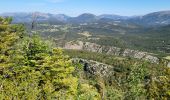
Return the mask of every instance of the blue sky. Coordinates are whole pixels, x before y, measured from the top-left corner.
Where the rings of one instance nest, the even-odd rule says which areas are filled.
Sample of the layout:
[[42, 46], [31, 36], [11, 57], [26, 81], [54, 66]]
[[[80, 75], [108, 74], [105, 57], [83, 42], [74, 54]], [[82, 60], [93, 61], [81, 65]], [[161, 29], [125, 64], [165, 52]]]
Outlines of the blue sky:
[[170, 0], [1, 0], [0, 5], [0, 13], [7, 12], [32, 12], [37, 11], [41, 12], [57, 14], [60, 13], [72, 16], [76, 16], [82, 13], [91, 13], [99, 15], [100, 14], [114, 14], [131, 16], [134, 15], [141, 15], [146, 14], [152, 12], [166, 10], [170, 10]]

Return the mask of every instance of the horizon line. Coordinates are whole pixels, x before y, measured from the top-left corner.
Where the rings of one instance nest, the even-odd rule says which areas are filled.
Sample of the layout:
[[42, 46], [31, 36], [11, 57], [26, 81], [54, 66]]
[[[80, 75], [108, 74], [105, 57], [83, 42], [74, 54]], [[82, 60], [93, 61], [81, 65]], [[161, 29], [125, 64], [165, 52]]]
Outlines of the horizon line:
[[111, 13], [113, 14], [109, 13], [106, 13], [96, 14], [88, 12], [86, 12], [73, 16], [68, 14], [62, 13], [54, 13], [48, 12], [38, 11], [26, 12], [22, 11], [8, 12], [0, 12], [0, 15], [8, 13], [10, 14], [13, 13], [25, 13], [29, 14], [32, 13], [36, 13], [49, 14], [58, 15], [62, 15], [62, 14], [69, 17], [77, 17], [83, 14], [92, 14], [96, 16], [105, 15], [113, 15], [118, 16], [131, 17], [138, 16], [142, 16], [153, 13], [162, 12], [170, 12], [170, 10], [161, 10], [159, 11], [155, 11], [143, 14], [138, 14], [134, 15], [136, 14], [132, 15], [123, 15], [117, 14]]

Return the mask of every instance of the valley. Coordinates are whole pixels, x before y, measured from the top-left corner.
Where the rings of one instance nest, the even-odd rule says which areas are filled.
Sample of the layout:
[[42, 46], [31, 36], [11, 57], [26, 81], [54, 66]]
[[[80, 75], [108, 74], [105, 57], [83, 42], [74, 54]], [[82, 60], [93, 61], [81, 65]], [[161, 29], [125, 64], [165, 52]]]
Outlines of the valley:
[[[54, 14], [36, 13], [37, 15], [37, 23], [34, 30], [31, 31], [35, 32], [40, 33], [42, 34], [39, 34], [46, 38], [53, 38], [59, 45], [63, 45], [64, 43], [76, 40], [80, 40], [80, 41], [96, 43], [100, 45], [109, 46], [113, 46], [138, 50], [149, 52], [157, 53], [161, 56], [166, 56], [166, 54], [169, 54], [170, 48], [169, 40], [170, 32], [169, 28], [170, 26], [168, 24], [169, 19], [166, 19], [168, 15], [168, 11], [164, 11], [166, 12], [159, 12], [148, 14], [143, 16], [142, 19], [138, 19], [141, 17], [129, 17], [114, 15], [108, 15], [94, 16], [96, 15], [86, 13], [81, 15], [77, 17], [70, 17], [63, 14], [55, 15]], [[28, 13], [23, 13], [23, 17], [21, 13], [19, 17], [18, 16], [16, 12], [16, 14], [14, 13], [13, 15], [14, 19], [13, 23], [20, 23], [19, 19], [18, 18], [20, 18], [21, 22], [25, 22], [26, 26], [28, 26], [28, 30], [32, 29], [30, 24], [32, 19], [31, 18], [32, 15]], [[148, 22], [150, 22], [154, 25], [151, 25], [147, 26]], [[11, 14], [9, 14], [4, 14], [4, 16], [7, 16]], [[54, 21], [52, 23], [51, 21], [53, 17]], [[155, 20], [151, 18], [155, 16]], [[146, 23], [145, 20], [150, 20]], [[158, 23], [153, 23], [155, 22], [156, 19]], [[157, 17], [159, 16], [163, 17], [161, 18]], [[158, 22], [159, 20], [160, 22], [159, 24]], [[163, 22], [167, 22], [167, 23], [163, 23]], [[62, 40], [62, 43], [58, 43], [61, 42]], [[134, 23], [137, 22], [139, 23]]]

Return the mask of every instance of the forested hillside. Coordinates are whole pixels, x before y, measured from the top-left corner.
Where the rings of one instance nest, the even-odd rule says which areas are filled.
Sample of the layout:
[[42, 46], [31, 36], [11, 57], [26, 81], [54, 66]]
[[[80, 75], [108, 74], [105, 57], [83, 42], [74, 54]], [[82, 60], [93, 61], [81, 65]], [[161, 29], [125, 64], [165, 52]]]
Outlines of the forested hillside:
[[[102, 54], [83, 51], [79, 51], [69, 50], [63, 51], [62, 49], [56, 48], [53, 43], [38, 36], [37, 33], [28, 33], [25, 28], [22, 24], [11, 24], [12, 18], [4, 18], [0, 17], [0, 100], [146, 100], [168, 100], [170, 97], [170, 69], [165, 66], [166, 61], [160, 61], [159, 65], [135, 59]], [[109, 74], [105, 76], [101, 73], [97, 74], [90, 72], [95, 72], [99, 69], [94, 69], [102, 67], [104, 66], [95, 66], [101, 64], [97, 62], [107, 63], [109, 67], [103, 69], [104, 71], [109, 69]], [[88, 62], [85, 63], [81, 60], [77, 61], [73, 61], [72, 58], [81, 58], [89, 60], [94, 60], [96, 64]]]
[[78, 76], [73, 75], [75, 68], [69, 58], [63, 54], [61, 49], [54, 48], [46, 42], [36, 35], [27, 35], [23, 25], [11, 24], [11, 18], [0, 18], [0, 99], [3, 100], [52, 100], [56, 99], [63, 100], [86, 99], [96, 99], [96, 100], [100, 99], [100, 96], [95, 87], [94, 87], [87, 83], [81, 83], [77, 77]]

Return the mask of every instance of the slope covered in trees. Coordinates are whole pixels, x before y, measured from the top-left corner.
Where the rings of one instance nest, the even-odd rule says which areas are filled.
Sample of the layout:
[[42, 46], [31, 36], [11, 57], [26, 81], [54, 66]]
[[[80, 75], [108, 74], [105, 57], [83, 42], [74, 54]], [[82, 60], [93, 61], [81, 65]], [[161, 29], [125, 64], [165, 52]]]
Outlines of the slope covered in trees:
[[[73, 50], [66, 50], [65, 49], [64, 54], [68, 55], [73, 58], [79, 58], [96, 61], [104, 63], [113, 66], [112, 68], [108, 69], [109, 71], [110, 72], [106, 71], [108, 75], [105, 76], [103, 73], [104, 73], [107, 67], [100, 65], [100, 63], [96, 64], [85, 62], [84, 66], [88, 67], [88, 71], [84, 72], [86, 73], [80, 76], [87, 76], [85, 77], [80, 77], [83, 78], [89, 81], [94, 86], [96, 86], [100, 93], [102, 98], [104, 98], [104, 100], [168, 100], [170, 97], [169, 93], [170, 91], [169, 85], [170, 72], [169, 74], [170, 68], [164, 66], [165, 61], [161, 61], [160, 64], [155, 64], [135, 59], [116, 56], [103, 54], [92, 52]], [[93, 75], [99, 71], [97, 70], [102, 70], [102, 72], [98, 75]], [[82, 74], [80, 70], [77, 72]], [[103, 74], [102, 78], [100, 75]], [[103, 68], [101, 68], [97, 67], [99, 66]], [[78, 62], [82, 62], [81, 60]], [[100, 69], [95, 69], [98, 68]], [[90, 73], [93, 72], [95, 73]]]
[[[46, 41], [35, 34], [31, 35], [27, 35], [25, 29], [23, 25], [15, 24], [10, 24], [12, 20], [11, 18], [0, 18], [0, 100], [102, 100], [100, 99], [109, 100], [142, 100], [146, 99], [167, 100], [170, 98], [170, 86], [169, 82], [170, 78], [170, 69], [161, 65], [156, 65], [143, 62], [142, 61], [128, 60], [120, 57], [119, 59], [110, 57], [112, 56], [102, 54], [92, 53], [81, 51], [82, 52], [74, 51], [67, 51], [63, 52], [60, 48], [55, 48], [50, 42]], [[109, 64], [113, 66], [116, 73], [106, 78], [89, 74], [83, 70], [84, 66], [79, 63], [72, 63], [69, 57], [64, 54], [70, 55], [72, 58], [77, 57], [96, 60], [101, 62]]]
[[[100, 97], [96, 89], [88, 84], [79, 84], [78, 79], [73, 75], [74, 69], [73, 65], [68, 57], [68, 56], [63, 55], [62, 50], [51, 46], [46, 42], [36, 35], [27, 36], [23, 25], [15, 25], [10, 24], [12, 18], [0, 18], [0, 75], [0, 99], [3, 100], [51, 100], [56, 99], [63, 100], [67, 99], [72, 100], [81, 98], [84, 99], [91, 97], [92, 99], [96, 99]], [[89, 90], [90, 92], [91, 94], [89, 94]], [[90, 95], [92, 95], [93, 92], [93, 96]]]

